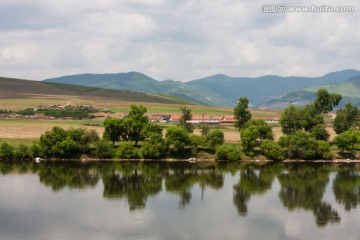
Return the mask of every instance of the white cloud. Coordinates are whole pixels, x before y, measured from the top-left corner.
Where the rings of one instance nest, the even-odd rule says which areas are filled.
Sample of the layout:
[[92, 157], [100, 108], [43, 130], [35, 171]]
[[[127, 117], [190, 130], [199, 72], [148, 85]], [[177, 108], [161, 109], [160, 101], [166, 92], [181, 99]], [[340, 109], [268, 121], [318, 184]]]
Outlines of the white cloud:
[[318, 76], [328, 72], [348, 68], [358, 68], [358, 59], [360, 33], [356, 32], [360, 25], [358, 20], [360, 8], [358, 1], [328, 1], [324, 2], [302, 1], [283, 1], [289, 5], [355, 5], [355, 13], [261, 13], [261, 6], [272, 1], [243, 1], [239, 2], [227, 0], [187, 1], [174, 0], [170, 1], [156, 0], [149, 1], [139, 0], [134, 1], [126, 0], [120, 1], [110, 0], [78, 1], [62, 0], [56, 1], [34, 0], [21, 1], [0, 0], [0, 72], [8, 76], [35, 79], [41, 79], [63, 75], [87, 72], [118, 72], [139, 71], [158, 79], [190, 80], [218, 73], [223, 73], [234, 76], [257, 76], [269, 74]]

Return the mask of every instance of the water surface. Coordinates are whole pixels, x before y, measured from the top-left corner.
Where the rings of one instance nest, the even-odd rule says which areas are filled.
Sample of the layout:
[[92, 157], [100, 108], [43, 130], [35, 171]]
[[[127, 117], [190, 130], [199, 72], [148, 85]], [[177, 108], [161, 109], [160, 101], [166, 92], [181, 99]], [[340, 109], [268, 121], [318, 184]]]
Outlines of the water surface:
[[350, 164], [297, 164], [209, 163], [193, 164], [189, 163], [123, 162], [90, 163], [62, 162], [22, 163], [8, 163], [0, 162], [0, 239], [189, 239], [353, 239], [360, 240], [360, 212], [358, 206], [360, 202], [360, 165]]

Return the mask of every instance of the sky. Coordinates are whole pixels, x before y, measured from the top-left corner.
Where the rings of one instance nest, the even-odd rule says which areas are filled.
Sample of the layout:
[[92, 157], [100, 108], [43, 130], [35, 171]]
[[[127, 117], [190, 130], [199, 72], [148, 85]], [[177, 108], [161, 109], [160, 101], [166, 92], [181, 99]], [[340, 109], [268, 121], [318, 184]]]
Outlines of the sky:
[[[181, 81], [188, 81], [220, 73], [236, 77], [255, 77], [271, 74], [286, 76], [321, 76], [329, 72], [347, 69], [360, 69], [360, 0], [234, 0], [55, 0], [0, 0], [0, 76], [37, 80], [68, 75], [86, 73], [114, 73], [136, 71], [141, 72], [157, 80], [171, 79]], [[289, 7], [298, 6], [302, 7], [323, 5], [332, 7], [349, 6], [354, 8], [354, 12], [290, 12]], [[278, 3], [286, 7], [284, 11], [269, 13], [269, 9], [279, 8]]]

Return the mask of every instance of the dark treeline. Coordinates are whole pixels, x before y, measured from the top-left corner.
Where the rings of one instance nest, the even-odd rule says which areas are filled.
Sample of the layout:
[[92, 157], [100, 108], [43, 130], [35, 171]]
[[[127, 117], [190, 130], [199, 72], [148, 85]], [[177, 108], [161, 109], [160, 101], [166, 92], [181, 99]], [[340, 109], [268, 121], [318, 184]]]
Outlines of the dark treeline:
[[[345, 165], [315, 164], [298, 164], [270, 163], [261, 165], [252, 163], [200, 163], [194, 164], [183, 162], [95, 162], [88, 163], [74, 162], [61, 162], [55, 161], [37, 164], [32, 162], [0, 162], [0, 173], [4, 175], [16, 173], [20, 174], [31, 172], [38, 175], [41, 183], [55, 191], [60, 191], [67, 188], [73, 189], [95, 188], [101, 181], [103, 185], [103, 197], [107, 200], [126, 200], [130, 211], [145, 208], [148, 199], [155, 196], [164, 191], [178, 195], [179, 199], [178, 207], [185, 207], [191, 203], [193, 187], [198, 185], [201, 189], [202, 199], [206, 199], [206, 189], [221, 190], [224, 186], [225, 176], [230, 174], [237, 179], [237, 183], [233, 187], [233, 203], [240, 217], [245, 216], [251, 211], [247, 206], [253, 196], [262, 195], [271, 190], [274, 180], [277, 179], [280, 185], [279, 200], [289, 211], [300, 209], [313, 213], [317, 226], [325, 226], [329, 223], [336, 223], [340, 221], [341, 217], [336, 209], [323, 199], [327, 186], [332, 183], [332, 190], [336, 200], [347, 212], [357, 208], [360, 203], [360, 174], [358, 166], [349, 164]], [[330, 179], [330, 173], [336, 173], [335, 177], [331, 183]]]

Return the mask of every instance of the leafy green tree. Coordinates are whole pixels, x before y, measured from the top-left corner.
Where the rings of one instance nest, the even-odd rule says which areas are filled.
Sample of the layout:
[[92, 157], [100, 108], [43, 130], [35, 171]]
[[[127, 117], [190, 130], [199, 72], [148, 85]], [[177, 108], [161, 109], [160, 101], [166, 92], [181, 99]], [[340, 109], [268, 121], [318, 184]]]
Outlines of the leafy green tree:
[[46, 156], [51, 156], [55, 157], [56, 151], [54, 147], [57, 143], [59, 143], [63, 141], [67, 138], [67, 133], [63, 128], [56, 126], [54, 126], [51, 131], [46, 131], [45, 133], [40, 136], [39, 144], [42, 149], [43, 154]]
[[140, 105], [132, 105], [131, 104], [130, 109], [128, 116], [125, 121], [127, 124], [127, 137], [122, 137], [126, 140], [134, 141], [135, 142], [135, 146], [137, 145], [139, 141], [143, 140], [142, 130], [149, 124], [149, 118], [144, 114], [148, 111], [146, 108]]
[[284, 149], [288, 158], [293, 159], [329, 159], [331, 156], [330, 147], [328, 143], [324, 141], [317, 140], [311, 136], [312, 135], [303, 131], [298, 131], [289, 135], [282, 136], [279, 141], [280, 146]]
[[119, 159], [134, 159], [139, 158], [139, 155], [137, 150], [131, 143], [125, 142], [126, 143], [122, 143], [116, 150], [115, 153], [115, 157]]
[[285, 155], [284, 151], [280, 145], [278, 143], [271, 140], [265, 139], [261, 144], [261, 146], [260, 146], [264, 156], [265, 156], [269, 159], [274, 160], [283, 160], [285, 159]]
[[257, 129], [259, 134], [258, 136], [260, 140], [267, 139], [273, 140], [273, 134], [271, 126], [263, 120], [249, 120], [244, 126], [244, 128], [247, 128], [251, 126], [255, 126]]
[[207, 134], [204, 138], [204, 144], [210, 148], [210, 149], [215, 150], [216, 147], [223, 144], [225, 142], [224, 133], [220, 130], [214, 130]]
[[217, 161], [218, 160], [227, 160], [236, 161], [241, 159], [241, 152], [238, 146], [234, 145], [227, 144], [223, 144], [223, 145], [218, 146], [215, 153]]
[[103, 124], [104, 126], [104, 138], [109, 140], [112, 141], [113, 145], [115, 145], [115, 141], [116, 142], [120, 140], [120, 135], [124, 129], [122, 128], [123, 126], [124, 119], [115, 118], [111, 118], [109, 117], [105, 119]]
[[31, 153], [30, 148], [23, 144], [21, 144], [15, 149], [14, 156], [16, 160], [30, 160], [31, 158]]
[[316, 100], [314, 102], [315, 107], [318, 111], [320, 113], [327, 113], [333, 110], [333, 108], [337, 106], [341, 100], [342, 98], [343, 97], [339, 94], [334, 93], [330, 94], [326, 89], [319, 89], [316, 94], [317, 96]]
[[191, 108], [185, 106], [180, 108], [182, 114], [179, 120], [179, 125], [184, 127], [189, 133], [193, 132], [193, 125], [187, 121], [193, 120], [192, 119], [192, 117]]
[[73, 140], [69, 137], [68, 136], [65, 140], [57, 142], [53, 147], [52, 145], [52, 150], [53, 156], [62, 157], [66, 158], [73, 157], [79, 154], [80, 150], [78, 144]]
[[342, 151], [347, 150], [353, 151], [355, 147], [355, 145], [359, 140], [359, 135], [354, 129], [350, 129], [344, 132], [343, 132], [336, 136], [334, 140], [338, 146], [338, 147], [342, 149]]
[[301, 108], [301, 126], [304, 130], [308, 132], [312, 130], [315, 126], [319, 125], [324, 124], [324, 117], [316, 108], [314, 104], [309, 104]]
[[163, 157], [165, 155], [166, 149], [162, 135], [158, 134], [154, 134], [150, 136], [148, 140], [143, 143], [141, 147], [141, 154], [143, 158], [156, 159]]
[[360, 111], [357, 106], [352, 105], [351, 103], [347, 103], [344, 108], [340, 108], [336, 113], [336, 116], [334, 120], [334, 129], [337, 134], [344, 132], [351, 128], [356, 126], [359, 124], [360, 116]]
[[3, 142], [0, 146], [0, 159], [5, 160], [13, 160], [14, 158], [14, 147], [13, 147], [9, 144], [5, 142]]
[[170, 149], [172, 149], [175, 154], [180, 154], [184, 153], [185, 148], [190, 145], [190, 140], [188, 131], [184, 128], [179, 126], [174, 126], [167, 129], [165, 140], [166, 146]]
[[113, 158], [115, 153], [114, 146], [106, 140], [104, 139], [102, 139], [95, 142], [95, 146], [94, 155], [98, 157], [100, 159], [108, 158], [111, 159]]
[[242, 130], [241, 131], [240, 136], [241, 134], [241, 144], [243, 148], [244, 151], [249, 154], [253, 154], [253, 151], [256, 144], [256, 141], [258, 137], [259, 133], [256, 126], [251, 126], [247, 128]]
[[251, 113], [248, 109], [249, 100], [245, 97], [241, 97], [238, 101], [237, 105], [234, 109], [234, 116], [236, 120], [235, 125], [236, 128], [240, 129], [252, 118], [252, 114]]
[[281, 125], [283, 133], [286, 134], [290, 134], [302, 129], [302, 117], [303, 117], [301, 108], [293, 105], [291, 105], [283, 111], [281, 117], [279, 121]]
[[325, 124], [321, 124], [314, 126], [310, 131], [310, 132], [314, 137], [317, 140], [322, 140], [327, 141], [329, 139], [330, 135], [326, 128]]

